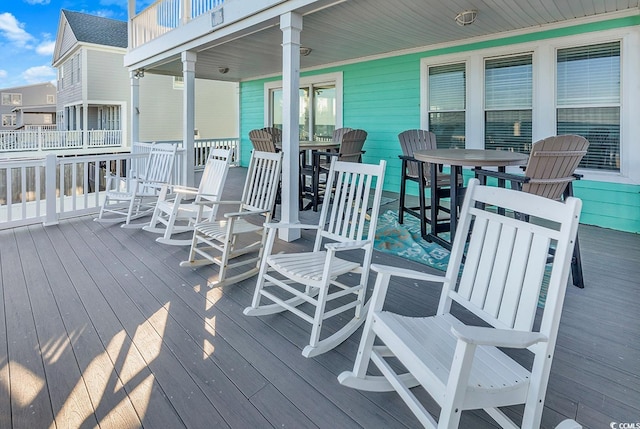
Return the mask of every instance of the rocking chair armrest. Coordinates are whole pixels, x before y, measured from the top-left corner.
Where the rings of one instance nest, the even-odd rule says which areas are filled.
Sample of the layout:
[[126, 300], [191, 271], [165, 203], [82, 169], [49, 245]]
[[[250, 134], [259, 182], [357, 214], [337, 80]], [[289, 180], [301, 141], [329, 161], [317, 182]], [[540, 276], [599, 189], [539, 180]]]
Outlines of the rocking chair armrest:
[[417, 271], [413, 270], [400, 268], [384, 265], [376, 264], [372, 264], [371, 267], [372, 270], [378, 273], [383, 273], [388, 274], [399, 277], [408, 278], [416, 280], [427, 281], [431, 282], [444, 283], [447, 277]]
[[238, 217], [237, 218], [248, 216], [263, 214], [268, 213], [272, 210], [268, 209], [265, 209], [267, 210], [254, 210], [239, 212], [229, 212], [222, 215], [226, 218]]
[[266, 228], [270, 229], [274, 228], [279, 229], [320, 229], [320, 225], [304, 224], [297, 224], [277, 222], [270, 222], [263, 224]]
[[133, 178], [132, 180], [136, 181], [140, 183], [150, 184], [155, 185], [161, 186], [169, 184], [167, 181], [163, 181], [155, 180], [140, 178]]
[[172, 192], [175, 193], [183, 194], [188, 195], [194, 195], [198, 194], [198, 188], [193, 187], [189, 187], [177, 185], [172, 187]]
[[521, 331], [486, 327], [459, 325], [451, 327], [451, 331], [459, 340], [470, 344], [479, 345], [486, 345], [498, 347], [513, 348], [526, 348], [536, 343], [548, 341], [547, 335], [537, 332]]
[[356, 240], [358, 241], [326, 243], [325, 248], [328, 250], [341, 251], [359, 249], [372, 245], [372, 240]]
[[[242, 201], [221, 201], [202, 200], [194, 202], [194, 204], [199, 205], [205, 206], [214, 205], [227, 205], [232, 204], [237, 205], [242, 204]], [[217, 195], [211, 194], [201, 194], [199, 195], [210, 196], [215, 196]]]

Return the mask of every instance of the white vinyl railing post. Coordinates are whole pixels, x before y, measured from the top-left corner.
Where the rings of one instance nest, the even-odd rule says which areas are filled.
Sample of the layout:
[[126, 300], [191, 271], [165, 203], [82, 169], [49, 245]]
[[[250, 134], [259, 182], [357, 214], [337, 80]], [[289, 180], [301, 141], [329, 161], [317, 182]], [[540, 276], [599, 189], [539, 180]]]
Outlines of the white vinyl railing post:
[[56, 175], [57, 169], [57, 156], [52, 153], [46, 154], [45, 167], [45, 193], [46, 211], [44, 225], [46, 226], [58, 224], [58, 216], [56, 207], [57, 197]]

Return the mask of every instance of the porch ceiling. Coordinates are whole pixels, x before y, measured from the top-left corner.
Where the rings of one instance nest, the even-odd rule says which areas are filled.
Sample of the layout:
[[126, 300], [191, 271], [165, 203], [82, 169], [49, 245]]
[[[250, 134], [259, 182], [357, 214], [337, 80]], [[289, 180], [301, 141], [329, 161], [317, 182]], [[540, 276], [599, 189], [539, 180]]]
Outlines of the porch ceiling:
[[[311, 55], [301, 58], [301, 70], [319, 66], [405, 50], [459, 42], [466, 39], [487, 37], [499, 33], [520, 30], [577, 19], [617, 13], [638, 14], [640, 0], [458, 0], [449, 1], [433, 0], [350, 0], [334, 3], [315, 11], [303, 10], [304, 16], [301, 44], [312, 49]], [[282, 67], [282, 36], [277, 18], [261, 22], [258, 30], [223, 42], [219, 40], [200, 45], [195, 49], [198, 54], [195, 73], [198, 78], [235, 81], [263, 76], [280, 74]], [[172, 55], [144, 67], [151, 73], [182, 75], [182, 66], [179, 55]], [[464, 27], [456, 24], [453, 18], [460, 12], [469, 9], [478, 10], [476, 23]], [[229, 68], [229, 73], [223, 74], [218, 70], [222, 67]]]

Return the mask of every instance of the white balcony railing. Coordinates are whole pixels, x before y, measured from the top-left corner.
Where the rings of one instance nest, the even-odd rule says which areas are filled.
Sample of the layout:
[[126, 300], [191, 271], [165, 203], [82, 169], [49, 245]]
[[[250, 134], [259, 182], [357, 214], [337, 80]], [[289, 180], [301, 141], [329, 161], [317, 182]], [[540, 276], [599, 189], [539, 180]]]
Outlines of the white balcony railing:
[[[125, 152], [117, 154], [87, 155], [68, 157], [58, 157], [53, 152], [38, 158], [29, 158], [0, 160], [0, 230], [20, 226], [37, 223], [53, 224], [62, 219], [86, 214], [97, 213], [104, 200], [105, 178], [107, 171], [119, 176], [124, 176], [131, 170], [143, 171], [151, 143], [135, 143], [133, 153]], [[194, 150], [196, 170], [203, 168], [209, 149], [216, 147], [233, 148], [235, 164], [239, 162], [238, 138], [204, 139], [196, 141]], [[184, 150], [180, 149], [177, 154], [172, 182], [176, 184], [184, 184], [185, 175], [183, 169]]]
[[120, 147], [123, 145], [122, 130], [110, 130], [66, 131], [52, 130], [42, 127], [36, 129], [13, 131], [0, 131], [0, 153], [7, 152], [26, 152], [89, 148]]
[[134, 49], [188, 22], [192, 19], [204, 14], [223, 4], [225, 0], [158, 0], [138, 14], [132, 20], [131, 33], [132, 31], [130, 49]]

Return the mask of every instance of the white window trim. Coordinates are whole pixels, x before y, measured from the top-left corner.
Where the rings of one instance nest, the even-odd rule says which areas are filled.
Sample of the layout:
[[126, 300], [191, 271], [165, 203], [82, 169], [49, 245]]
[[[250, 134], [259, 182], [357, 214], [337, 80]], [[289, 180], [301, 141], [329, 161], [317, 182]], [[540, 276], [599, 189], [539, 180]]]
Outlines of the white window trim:
[[[336, 101], [336, 120], [335, 129], [343, 127], [343, 76], [342, 72], [337, 72], [335, 73], [319, 74], [317, 75], [301, 77], [300, 80], [300, 86], [305, 86], [313, 84], [330, 83], [335, 83]], [[282, 88], [282, 80], [277, 81], [272, 81], [264, 84], [264, 117], [263, 122], [264, 126], [269, 126], [270, 120], [270, 92], [273, 90]]]
[[636, 26], [517, 44], [477, 51], [423, 58], [420, 65], [420, 96], [421, 100], [420, 121], [421, 128], [428, 129], [428, 67], [458, 62], [466, 62], [467, 89], [466, 122], [466, 148], [484, 148], [484, 58], [529, 52], [533, 53], [533, 91], [532, 136], [533, 142], [556, 133], [556, 53], [558, 49], [617, 41], [621, 41], [621, 84], [620, 153], [621, 163], [619, 172], [588, 170], [579, 170], [586, 180], [593, 180], [629, 184], [640, 184], [640, 169], [631, 167], [640, 165], [640, 148], [633, 146], [640, 132], [640, 123], [633, 113], [640, 111], [640, 83], [637, 78], [637, 70], [640, 70], [640, 30]]

